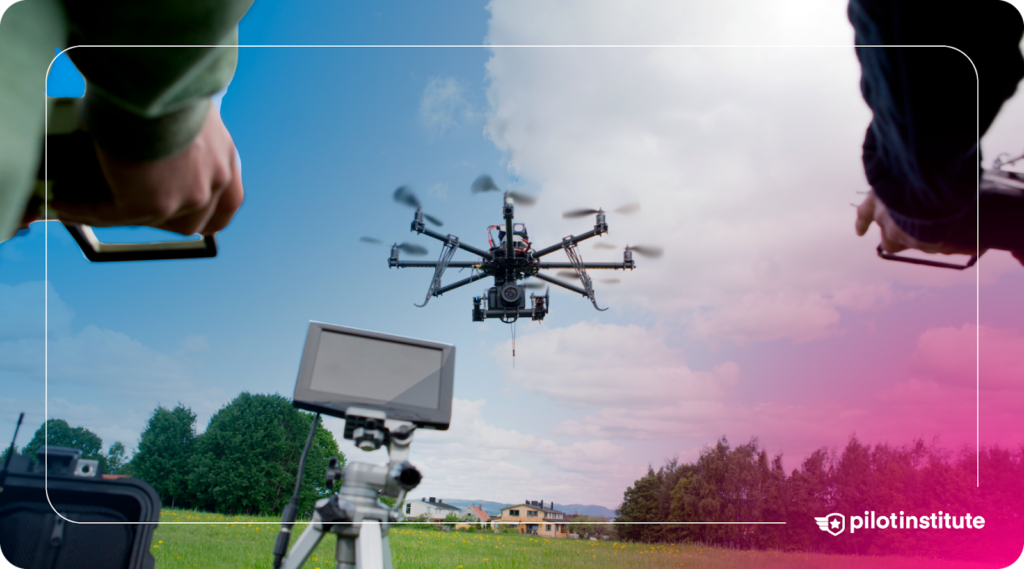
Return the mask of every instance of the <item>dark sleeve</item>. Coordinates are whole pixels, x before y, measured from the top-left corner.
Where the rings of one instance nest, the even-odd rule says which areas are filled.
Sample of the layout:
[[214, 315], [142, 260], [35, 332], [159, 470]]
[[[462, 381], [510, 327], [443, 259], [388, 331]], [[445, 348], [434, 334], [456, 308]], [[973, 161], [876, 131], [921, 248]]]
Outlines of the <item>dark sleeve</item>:
[[113, 154], [128, 160], [149, 160], [171, 155], [188, 145], [203, 126], [212, 95], [225, 87], [233, 75], [237, 60], [237, 25], [253, 0], [172, 0], [87, 2], [78, 0], [64, 0], [69, 22], [69, 45], [221, 45], [226, 47], [149, 47], [145, 48], [79, 47], [67, 52], [86, 79], [85, 121], [91, 133], [102, 147]]
[[[1024, 74], [1024, 64], [1019, 47], [1024, 25], [1015, 7], [997, 0], [974, 0], [957, 4], [913, 1], [851, 0], [847, 11], [855, 32], [856, 51], [862, 67], [861, 91], [874, 116], [864, 141], [863, 162], [869, 183], [889, 209], [898, 225], [911, 236], [926, 243], [946, 240], [959, 224], [973, 223], [978, 176], [979, 154], [978, 139], [987, 131], [1004, 101], [1011, 97]], [[921, 46], [938, 45], [951, 47], [867, 47], [887, 45]]]

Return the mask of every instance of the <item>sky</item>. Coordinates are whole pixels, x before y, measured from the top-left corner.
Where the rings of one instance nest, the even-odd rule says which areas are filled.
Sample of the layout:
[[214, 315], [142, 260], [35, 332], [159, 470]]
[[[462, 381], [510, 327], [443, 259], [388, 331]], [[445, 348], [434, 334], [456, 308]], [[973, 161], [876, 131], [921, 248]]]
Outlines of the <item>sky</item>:
[[[975, 269], [958, 272], [886, 262], [876, 257], [877, 228], [861, 239], [853, 234], [854, 204], [866, 188], [859, 150], [871, 114], [859, 95], [859, 71], [843, 1], [619, 2], [462, 1], [427, 7], [413, 2], [333, 3], [312, 0], [281, 5], [257, 1], [239, 26], [242, 44], [463, 45], [467, 48], [244, 48], [220, 110], [240, 152], [246, 201], [219, 241], [216, 260], [89, 264], [64, 229], [50, 222], [0, 246], [0, 438], [9, 441], [19, 411], [28, 414], [18, 445], [26, 444], [46, 413], [133, 448], [155, 407], [183, 404], [197, 412], [200, 433], [213, 414], [242, 391], [291, 395], [308, 321], [315, 320], [454, 344], [458, 349], [451, 430], [417, 433], [411, 459], [426, 475], [415, 495], [515, 503], [526, 499], [617, 507], [632, 481], [673, 457], [690, 462], [721, 437], [740, 445], [754, 438], [792, 470], [817, 447], [841, 449], [852, 435], [867, 443], [906, 444], [919, 437], [950, 449], [1024, 441], [1019, 412], [1024, 401], [1023, 268], [1005, 252], [986, 252]], [[637, 269], [596, 290], [603, 312], [569, 291], [552, 290], [549, 317], [516, 325], [514, 368], [510, 326], [470, 321], [471, 299], [490, 285], [470, 285], [419, 307], [431, 278], [427, 270], [387, 268], [388, 247], [360, 242], [360, 236], [425, 245], [436, 258], [439, 243], [407, 231], [414, 212], [390, 199], [395, 187], [408, 184], [447, 231], [476, 246], [486, 245], [485, 227], [501, 221], [499, 194], [470, 194], [470, 183], [483, 172], [505, 186], [538, 196], [538, 205], [515, 210], [535, 243], [546, 245], [590, 229], [592, 219], [563, 220], [566, 209], [641, 204], [633, 215], [608, 214], [610, 250], [580, 245], [584, 260], [615, 261], [626, 244], [658, 244], [666, 251], [660, 259], [637, 258]], [[1024, 95], [1007, 103], [982, 143], [986, 166], [997, 154], [1020, 152]], [[341, 420], [327, 419], [348, 458], [380, 462], [382, 453], [363, 453], [341, 438]], [[144, 230], [113, 230], [110, 239], [138, 239]], [[570, 47], [583, 45], [702, 45], [703, 47]]]

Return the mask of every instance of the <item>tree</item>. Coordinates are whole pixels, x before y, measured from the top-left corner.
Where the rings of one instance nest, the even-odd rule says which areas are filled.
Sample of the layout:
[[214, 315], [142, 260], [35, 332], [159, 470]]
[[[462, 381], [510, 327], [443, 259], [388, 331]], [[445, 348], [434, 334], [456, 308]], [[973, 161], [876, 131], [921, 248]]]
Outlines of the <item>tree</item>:
[[21, 454], [29, 456], [35, 464], [37, 451], [44, 446], [44, 440], [46, 445], [75, 448], [82, 452], [81, 458], [99, 461], [102, 472], [108, 472], [107, 458], [102, 453], [102, 440], [96, 434], [81, 426], [73, 428], [65, 421], [61, 419], [48, 419], [35, 433], [31, 441], [22, 449]]
[[194, 448], [196, 415], [188, 408], [179, 403], [173, 410], [161, 406], [155, 409], [140, 439], [138, 450], [131, 462], [130, 468], [132, 475], [148, 482], [154, 487], [165, 505], [189, 506], [191, 502], [188, 487], [188, 479], [190, 472], [190, 461]]
[[106, 456], [107, 460], [108, 468], [107, 472], [111, 474], [127, 474], [126, 470], [128, 465], [126, 458], [126, 450], [123, 444], [119, 441], [113, 443], [109, 448]]
[[618, 510], [617, 522], [626, 522], [628, 523], [616, 526], [620, 537], [625, 540], [650, 542], [656, 540], [659, 533], [658, 526], [645, 524], [632, 524], [627, 522], [654, 522], [658, 520], [659, 509], [660, 479], [649, 465], [648, 473], [625, 491], [623, 501]]
[[[246, 392], [241, 394], [212, 417], [206, 431], [196, 439], [196, 450], [190, 462], [188, 485], [196, 507], [232, 514], [279, 514], [292, 495], [301, 454], [314, 415], [296, 410], [287, 398], [277, 395], [254, 395]], [[309, 514], [316, 500], [329, 494], [324, 479], [329, 456], [338, 456], [342, 466], [345, 462], [331, 433], [320, 424], [317, 430], [307, 458], [300, 497], [299, 512]]]
[[[760, 521], [764, 507], [766, 487], [772, 476], [766, 452], [760, 449], [756, 437], [746, 444], [732, 449], [724, 436], [715, 446], [704, 449], [696, 465], [679, 478], [671, 494], [670, 514], [672, 521], [698, 521], [721, 522]], [[750, 526], [732, 525], [686, 526], [679, 534], [684, 539], [698, 539], [714, 543], [726, 543], [739, 546], [751, 546], [758, 537]]]

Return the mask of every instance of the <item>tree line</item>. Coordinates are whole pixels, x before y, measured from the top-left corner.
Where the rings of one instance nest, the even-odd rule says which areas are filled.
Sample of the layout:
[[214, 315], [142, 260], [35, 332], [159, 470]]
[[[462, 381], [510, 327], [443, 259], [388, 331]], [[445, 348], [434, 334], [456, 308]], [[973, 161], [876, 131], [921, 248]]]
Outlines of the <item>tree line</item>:
[[[1020, 536], [1024, 534], [1024, 445], [1012, 450], [999, 447], [965, 448], [955, 453], [919, 439], [907, 445], [863, 444], [854, 435], [840, 454], [821, 447], [788, 474], [783, 470], [781, 453], [770, 459], [755, 437], [743, 445], [731, 447], [725, 437], [703, 450], [695, 463], [681, 463], [674, 458], [655, 471], [651, 466], [646, 475], [626, 489], [616, 522], [786, 522], [779, 525], [672, 525], [616, 525], [620, 539], [645, 542], [698, 542], [740, 548], [814, 551], [866, 555], [924, 555], [944, 558], [1003, 561], [1010, 543], [1013, 561], [1019, 553]], [[872, 511], [882, 514], [924, 515], [943, 511], [956, 516], [968, 513], [985, 516], [985, 532], [944, 529], [849, 532], [849, 527], [837, 538], [821, 530], [814, 519], [836, 512], [846, 515], [846, 525], [851, 523], [850, 517]], [[979, 472], [985, 477], [979, 486], [977, 476]]]
[[[77, 448], [82, 451], [82, 458], [97, 459], [104, 473], [130, 475], [146, 481], [156, 489], [163, 505], [231, 514], [279, 515], [292, 495], [300, 457], [314, 415], [294, 408], [288, 399], [279, 395], [252, 394], [244, 392], [213, 415], [204, 433], [196, 435], [196, 413], [182, 404], [170, 409], [158, 405], [141, 436], [135, 454], [127, 461], [125, 445], [117, 441], [103, 454], [101, 438], [84, 427], [71, 427], [62, 419], [51, 419], [37, 430], [33, 438], [20, 452], [34, 458], [45, 440], [49, 445]], [[343, 467], [345, 460], [332, 433], [319, 424], [305, 464], [299, 510], [304, 515], [311, 514], [314, 501], [331, 493], [324, 480], [329, 457], [336, 456]]]

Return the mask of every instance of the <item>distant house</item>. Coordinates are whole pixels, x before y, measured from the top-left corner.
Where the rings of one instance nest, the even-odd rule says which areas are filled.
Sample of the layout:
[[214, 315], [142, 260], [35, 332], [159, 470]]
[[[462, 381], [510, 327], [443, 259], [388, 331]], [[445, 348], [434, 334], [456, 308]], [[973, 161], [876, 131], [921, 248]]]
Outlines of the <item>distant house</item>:
[[565, 522], [565, 513], [554, 509], [552, 502], [551, 507], [545, 507], [543, 501], [528, 501], [524, 503], [503, 508], [500, 520], [502, 524], [516, 524], [520, 534], [528, 534], [551, 538], [569, 538], [568, 526]]
[[422, 498], [417, 501], [405, 501], [403, 509], [407, 519], [413, 519], [425, 515], [428, 520], [435, 521], [443, 521], [446, 516], [450, 514], [460, 515], [460, 508], [445, 503], [441, 500], [431, 496], [430, 498]]
[[486, 525], [492, 518], [482, 510], [482, 506], [471, 505], [462, 510], [459, 514], [460, 518], [467, 521], [476, 521]]

